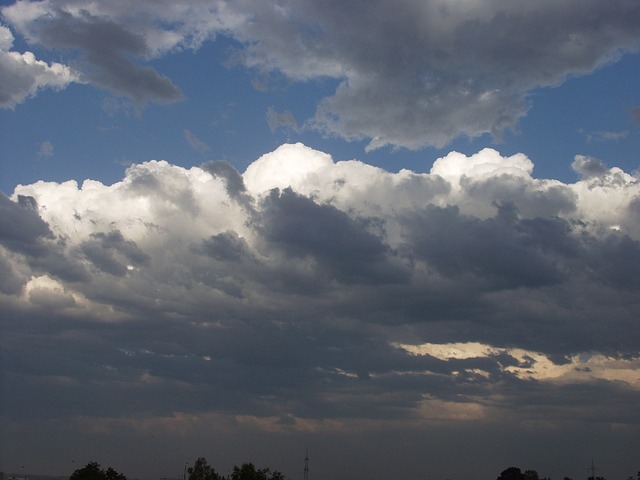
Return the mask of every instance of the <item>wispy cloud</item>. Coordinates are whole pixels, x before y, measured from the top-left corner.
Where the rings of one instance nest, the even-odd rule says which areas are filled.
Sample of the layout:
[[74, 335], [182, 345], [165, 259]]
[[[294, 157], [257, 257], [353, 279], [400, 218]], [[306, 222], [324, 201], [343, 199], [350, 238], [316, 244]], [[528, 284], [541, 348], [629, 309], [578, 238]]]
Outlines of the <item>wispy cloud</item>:
[[54, 152], [54, 147], [52, 143], [47, 140], [41, 143], [38, 153], [38, 156], [46, 158], [49, 157], [53, 156]]
[[297, 133], [299, 133], [299, 128], [294, 116], [291, 112], [287, 110], [280, 113], [276, 111], [273, 107], [269, 107], [266, 114], [268, 126], [273, 133], [278, 129], [281, 128]]
[[185, 128], [183, 132], [185, 138], [187, 142], [193, 149], [198, 151], [204, 153], [210, 150], [210, 146], [203, 141], [194, 134], [188, 129]]
[[626, 138], [630, 135], [628, 130], [624, 130], [622, 131], [601, 131], [585, 132], [586, 137], [589, 142], [616, 141], [618, 141]]

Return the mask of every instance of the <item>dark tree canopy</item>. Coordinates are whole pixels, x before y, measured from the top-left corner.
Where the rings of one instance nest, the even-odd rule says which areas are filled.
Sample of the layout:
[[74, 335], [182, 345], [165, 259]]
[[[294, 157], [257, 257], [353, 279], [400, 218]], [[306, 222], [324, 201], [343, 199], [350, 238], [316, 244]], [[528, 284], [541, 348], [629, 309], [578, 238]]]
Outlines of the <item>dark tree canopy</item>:
[[223, 480], [223, 477], [221, 476], [209, 465], [204, 457], [199, 457], [195, 462], [193, 467], [188, 467], [188, 480]]
[[234, 468], [230, 476], [230, 480], [284, 480], [284, 476], [278, 471], [271, 472], [268, 468], [258, 469], [251, 463], [243, 463], [241, 467], [234, 466]]
[[[509, 467], [501, 472], [501, 473], [497, 480], [550, 480], [544, 477], [540, 478], [536, 470], [527, 470], [522, 472], [520, 468], [514, 467]], [[565, 477], [565, 480], [572, 480], [567, 477]]]
[[509, 467], [501, 472], [501, 473], [497, 480], [525, 480], [525, 475], [521, 472], [520, 468], [514, 467]]
[[101, 469], [99, 464], [96, 462], [89, 462], [87, 465], [79, 469], [75, 470], [69, 478], [69, 480], [127, 480], [125, 475], [117, 472], [111, 466], [106, 470]]

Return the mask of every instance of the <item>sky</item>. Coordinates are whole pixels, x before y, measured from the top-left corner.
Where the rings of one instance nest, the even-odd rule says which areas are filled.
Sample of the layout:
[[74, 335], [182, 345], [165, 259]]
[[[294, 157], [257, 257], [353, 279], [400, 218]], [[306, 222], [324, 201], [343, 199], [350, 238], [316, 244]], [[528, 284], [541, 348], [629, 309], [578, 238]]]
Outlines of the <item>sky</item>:
[[369, 0], [275, 0], [270, 2], [210, 0], [43, 0], [0, 3], [0, 472], [65, 475], [92, 460], [137, 479], [176, 478], [201, 455], [222, 474], [244, 461], [279, 470], [290, 480], [301, 479], [308, 449], [311, 480], [442, 479], [491, 479], [511, 465], [552, 478], [586, 479], [592, 460], [607, 480], [626, 480], [640, 469], [640, 93], [640, 2], [633, 0]]

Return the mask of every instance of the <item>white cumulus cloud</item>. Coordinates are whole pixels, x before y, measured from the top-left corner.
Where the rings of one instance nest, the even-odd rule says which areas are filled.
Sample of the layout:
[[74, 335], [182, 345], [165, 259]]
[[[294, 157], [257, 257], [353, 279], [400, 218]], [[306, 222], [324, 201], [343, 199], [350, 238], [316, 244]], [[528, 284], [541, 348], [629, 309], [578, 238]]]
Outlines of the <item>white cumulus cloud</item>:
[[14, 39], [13, 35], [7, 26], [0, 25], [0, 107], [7, 108], [13, 108], [27, 98], [34, 95], [40, 90], [44, 88], [62, 89], [72, 82], [81, 82], [81, 76], [69, 67], [57, 62], [48, 63], [37, 59], [34, 54], [29, 51], [22, 53], [11, 50]]

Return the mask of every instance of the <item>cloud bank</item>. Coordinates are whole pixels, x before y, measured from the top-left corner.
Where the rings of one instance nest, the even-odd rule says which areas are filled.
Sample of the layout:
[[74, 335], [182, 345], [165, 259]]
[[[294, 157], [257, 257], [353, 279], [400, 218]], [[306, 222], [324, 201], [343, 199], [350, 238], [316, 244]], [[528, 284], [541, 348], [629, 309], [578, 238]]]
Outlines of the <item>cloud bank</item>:
[[427, 145], [441, 147], [460, 136], [500, 135], [507, 129], [513, 129], [529, 108], [528, 95], [537, 88], [560, 85], [569, 75], [586, 74], [628, 52], [637, 52], [640, 40], [640, 6], [635, 2], [616, 0], [604, 3], [596, 0], [544, 1], [521, 5], [489, 0], [481, 2], [453, 2], [442, 0], [377, 0], [363, 5], [357, 2], [297, 0], [262, 3], [251, 1], [218, 2], [184, 1], [88, 2], [81, 0], [46, 0], [42, 2], [21, 1], [2, 9], [3, 18], [31, 43], [79, 52], [79, 67], [89, 81], [142, 104], [147, 101], [174, 102], [183, 96], [178, 86], [143, 62], [185, 49], [194, 49], [222, 34], [239, 42], [233, 61], [267, 76], [274, 71], [298, 82], [330, 78], [339, 83], [333, 95], [319, 100], [318, 110], [305, 126], [348, 139], [370, 139], [369, 150], [388, 145], [416, 149]]
[[[244, 438], [263, 438], [268, 446], [300, 434], [332, 444], [365, 434], [364, 444], [399, 435], [405, 440], [424, 431], [475, 439], [477, 430], [504, 437], [503, 425], [522, 436], [542, 434], [561, 439], [563, 430], [593, 432], [616, 427], [616, 442], [633, 447], [620, 433], [637, 434], [640, 393], [640, 330], [636, 321], [640, 305], [640, 185], [638, 178], [593, 158], [577, 156], [574, 167], [582, 179], [572, 184], [532, 178], [533, 163], [523, 153], [506, 158], [489, 148], [469, 157], [455, 152], [437, 160], [429, 173], [388, 172], [355, 160], [341, 161], [300, 144], [286, 144], [254, 161], [242, 175], [223, 160], [188, 169], [155, 160], [131, 166], [122, 180], [110, 186], [94, 181], [20, 185], [10, 197], [0, 197], [0, 287], [2, 342], [3, 427], [12, 456], [36, 451], [33, 441], [18, 441], [29, 429], [84, 439], [87, 446], [111, 438], [101, 449], [107, 455], [122, 435], [152, 443], [168, 436], [209, 443], [204, 430], [215, 431], [223, 453]], [[485, 455], [481, 442], [469, 447], [479, 456]]]
[[[601, 394], [616, 392], [638, 399], [640, 387], [637, 316], [640, 294], [637, 266], [640, 262], [640, 184], [635, 176], [580, 158], [575, 163], [584, 178], [573, 184], [531, 178], [532, 162], [522, 154], [506, 158], [487, 148], [470, 157], [453, 152], [435, 162], [430, 174], [390, 173], [354, 160], [336, 162], [328, 155], [299, 144], [283, 146], [253, 162], [242, 175], [223, 161], [187, 169], [156, 160], [129, 167], [122, 181], [109, 186], [93, 181], [19, 185], [11, 198], [2, 197], [0, 233], [3, 348], [7, 358], [3, 373], [10, 388], [29, 379], [24, 395], [55, 389], [68, 403], [55, 404], [49, 414], [61, 419], [80, 414], [116, 417], [145, 413], [154, 416], [211, 411], [294, 419], [423, 419], [425, 401], [451, 402], [451, 413], [474, 404], [486, 415], [495, 409], [518, 417], [517, 405], [532, 402], [544, 413], [546, 396], [579, 386]], [[19, 400], [6, 406], [6, 415], [39, 415]], [[620, 422], [638, 422], [636, 410], [622, 409]], [[553, 407], [564, 411], [567, 420], [576, 420], [571, 402]], [[105, 394], [115, 399], [110, 405], [96, 405], [90, 400]], [[535, 390], [544, 400], [529, 397], [508, 385], [519, 384], [527, 392]], [[182, 393], [166, 401], [157, 396], [166, 389]], [[72, 358], [89, 354], [94, 362], [75, 362]], [[586, 408], [592, 401], [584, 398], [575, 401]]]

